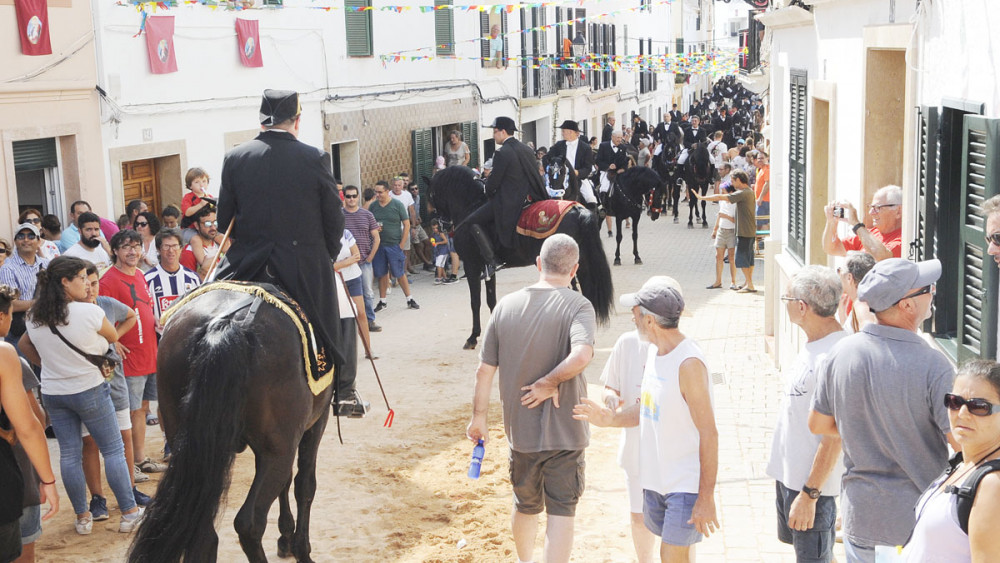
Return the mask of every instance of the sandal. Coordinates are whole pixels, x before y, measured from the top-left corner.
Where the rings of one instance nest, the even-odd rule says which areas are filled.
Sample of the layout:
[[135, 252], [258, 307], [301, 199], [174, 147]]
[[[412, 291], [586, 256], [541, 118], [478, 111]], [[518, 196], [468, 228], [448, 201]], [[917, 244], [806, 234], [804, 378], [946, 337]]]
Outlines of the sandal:
[[751, 288], [743, 287], [736, 292], [741, 293], [756, 293], [758, 289], [754, 288]]
[[741, 289], [734, 283], [729, 286], [729, 289], [732, 290], [737, 291], [735, 290]]
[[706, 289], [717, 289], [722, 287], [721, 284], [715, 285], [716, 284], [711, 284], [713, 285], [706, 286]]
[[159, 423], [157, 416], [153, 415], [148, 415], [146, 418], [146, 424], [149, 425], [158, 425]]

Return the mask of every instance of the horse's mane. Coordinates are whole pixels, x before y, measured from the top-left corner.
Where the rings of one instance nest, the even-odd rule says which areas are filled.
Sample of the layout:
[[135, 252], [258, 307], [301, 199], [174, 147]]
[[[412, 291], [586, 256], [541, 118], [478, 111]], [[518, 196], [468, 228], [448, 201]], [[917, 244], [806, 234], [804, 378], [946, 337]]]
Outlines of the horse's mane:
[[706, 143], [698, 143], [695, 148], [690, 157], [690, 161], [696, 173], [702, 176], [708, 176], [711, 163], [711, 158]]
[[430, 199], [435, 208], [445, 213], [453, 213], [453, 206], [468, 210], [473, 208], [476, 204], [485, 199], [485, 193], [479, 189], [478, 174], [475, 170], [464, 166], [450, 166], [436, 173], [431, 180]]
[[635, 166], [627, 169], [619, 174], [617, 181], [631, 193], [645, 193], [655, 188], [658, 184], [662, 183], [662, 179], [657, 172], [647, 166]]

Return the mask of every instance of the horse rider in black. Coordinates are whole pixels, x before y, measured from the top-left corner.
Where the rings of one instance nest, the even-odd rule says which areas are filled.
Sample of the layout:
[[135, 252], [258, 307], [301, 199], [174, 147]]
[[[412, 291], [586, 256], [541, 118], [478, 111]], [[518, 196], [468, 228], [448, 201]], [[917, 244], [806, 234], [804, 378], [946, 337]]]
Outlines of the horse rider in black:
[[629, 167], [629, 145], [624, 141], [621, 133], [616, 130], [611, 141], [600, 143], [595, 160], [595, 163], [601, 174], [601, 192], [602, 204], [606, 207], [606, 199], [610, 193], [610, 189], [615, 175]]
[[[231, 150], [224, 159], [218, 209], [219, 229], [226, 229], [232, 223], [232, 246], [220, 268], [219, 278], [268, 283], [280, 286], [300, 305], [308, 318], [317, 342], [325, 353], [325, 373], [335, 366], [341, 372], [347, 362], [356, 363], [356, 358], [346, 356], [342, 338], [355, 338], [355, 335], [341, 335], [333, 262], [339, 254], [344, 224], [344, 216], [327, 153], [298, 141], [301, 108], [296, 91], [264, 90], [260, 113], [261, 134]], [[363, 415], [364, 405], [350, 382], [344, 381], [338, 372], [337, 413], [349, 416]]]
[[516, 226], [525, 205], [550, 198], [540, 175], [535, 151], [512, 136], [517, 129], [512, 118], [501, 116], [496, 118], [489, 127], [493, 129], [493, 137], [497, 147], [493, 157], [493, 168], [485, 183], [485, 190], [489, 200], [466, 219], [486, 262], [486, 276], [490, 279], [498, 263], [493, 241], [498, 242], [501, 248], [514, 248]]
[[[558, 127], [562, 130], [563, 140], [556, 142], [549, 150], [542, 162], [547, 166], [556, 157], [560, 157], [571, 166], [576, 173], [581, 185], [581, 193], [587, 192], [593, 198], [593, 186], [590, 178], [595, 170], [595, 159], [594, 152], [586, 141], [580, 139], [581, 132], [576, 121], [566, 120]], [[553, 186], [554, 189], [558, 189], [562, 186]]]

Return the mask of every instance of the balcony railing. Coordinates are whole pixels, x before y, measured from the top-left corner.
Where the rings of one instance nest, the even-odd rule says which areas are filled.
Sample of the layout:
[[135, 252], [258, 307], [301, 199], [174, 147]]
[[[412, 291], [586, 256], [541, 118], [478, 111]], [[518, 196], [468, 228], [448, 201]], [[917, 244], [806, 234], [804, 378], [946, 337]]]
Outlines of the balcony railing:
[[559, 89], [569, 89], [589, 86], [589, 72], [578, 69], [566, 69], [552, 68], [552, 64], [561, 64], [562, 58], [557, 58], [551, 55], [539, 55], [541, 56], [525, 58], [522, 70], [522, 97], [528, 98], [555, 95]]

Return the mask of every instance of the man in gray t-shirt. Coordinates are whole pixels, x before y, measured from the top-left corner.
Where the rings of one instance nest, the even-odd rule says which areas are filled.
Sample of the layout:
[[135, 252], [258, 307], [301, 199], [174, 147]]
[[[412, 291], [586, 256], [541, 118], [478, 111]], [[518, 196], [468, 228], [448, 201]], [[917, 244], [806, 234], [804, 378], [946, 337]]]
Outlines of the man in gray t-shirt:
[[505, 431], [510, 447], [510, 475], [514, 495], [513, 534], [519, 561], [532, 561], [538, 515], [543, 509], [547, 512], [545, 561], [569, 561], [572, 545], [573, 519], [577, 502], [584, 488], [584, 450], [589, 444], [589, 430], [586, 422], [573, 420], [573, 406], [586, 396], [586, 383], [582, 371], [592, 359], [596, 328], [596, 317], [593, 307], [583, 296], [567, 288], [578, 267], [579, 249], [573, 238], [559, 234], [546, 239], [537, 262], [540, 272], [540, 282], [505, 297], [498, 303], [486, 328], [476, 378], [472, 417], [466, 435], [475, 442], [488, 438], [487, 417], [493, 378], [499, 368], [499, 383]]
[[858, 297], [874, 311], [878, 321], [836, 343], [820, 371], [808, 425], [815, 434], [840, 435], [843, 444], [845, 472], [842, 483], [842, 504], [846, 554], [849, 562], [875, 561], [875, 545], [893, 546], [905, 543], [915, 523], [913, 508], [922, 492], [947, 465], [950, 424], [943, 397], [951, 389], [954, 371], [944, 355], [927, 344], [917, 333], [918, 326], [928, 317], [941, 267], [937, 260], [914, 263], [896, 257], [878, 262], [859, 284]]

